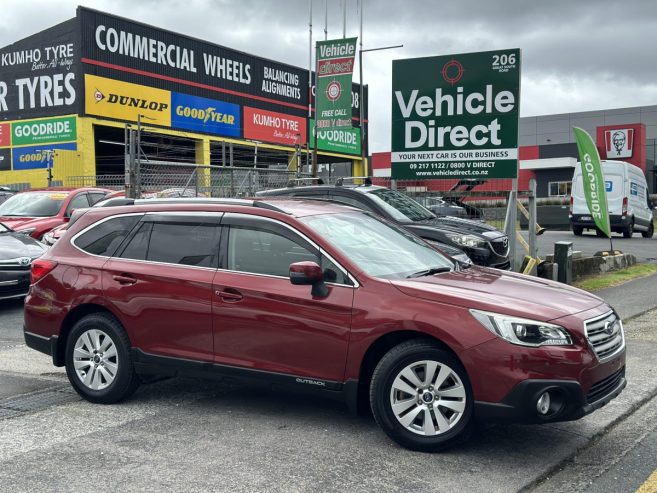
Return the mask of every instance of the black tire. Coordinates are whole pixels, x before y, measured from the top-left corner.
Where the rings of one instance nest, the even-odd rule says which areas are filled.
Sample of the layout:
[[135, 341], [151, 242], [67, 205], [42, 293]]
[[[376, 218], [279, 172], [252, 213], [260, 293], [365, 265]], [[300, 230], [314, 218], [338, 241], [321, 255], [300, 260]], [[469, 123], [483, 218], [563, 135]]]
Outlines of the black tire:
[[[86, 316], [77, 322], [71, 331], [66, 341], [65, 358], [66, 371], [70, 382], [79, 395], [93, 403], [109, 404], [118, 402], [127, 398], [138, 388], [140, 381], [134, 369], [129, 353], [130, 343], [126, 333], [121, 324], [112, 316], [103, 312]], [[84, 377], [89, 376], [89, 382], [85, 383]], [[76, 354], [76, 344], [79, 348]], [[85, 371], [87, 367], [92, 371]]]
[[597, 237], [601, 237], [606, 238], [606, 236], [604, 232], [598, 228], [595, 229], [596, 235]]
[[634, 221], [633, 218], [626, 228], [623, 229], [623, 233], [622, 233], [624, 238], [632, 238], [632, 237], [634, 233]]
[[[469, 438], [474, 427], [473, 413], [474, 403], [473, 393], [466, 371], [458, 360], [448, 352], [438, 347], [430, 341], [412, 340], [398, 345], [385, 354], [378, 364], [373, 374], [370, 387], [370, 403], [376, 422], [391, 439], [408, 449], [425, 452], [433, 452], [446, 449], [463, 442]], [[419, 382], [418, 369], [424, 380], [431, 383], [432, 378], [427, 378], [428, 365], [422, 365], [425, 361], [437, 363], [438, 374], [433, 373], [437, 379], [442, 367], [449, 371], [449, 376], [439, 383], [439, 388], [425, 387], [414, 395], [400, 390], [393, 390], [393, 383], [397, 389], [406, 382], [398, 378], [409, 366]], [[399, 419], [393, 410], [393, 401], [397, 399], [402, 406], [413, 406], [399, 413]], [[455, 390], [462, 393], [463, 397], [440, 397], [441, 390], [445, 392]], [[400, 420], [409, 417], [413, 420], [406, 426]], [[450, 408], [455, 405], [461, 406], [461, 411], [454, 411]], [[440, 432], [440, 422], [448, 427]], [[433, 434], [424, 433], [433, 426]], [[439, 420], [439, 414], [445, 421]]]
[[655, 223], [651, 222], [647, 231], [641, 233], [644, 239], [645, 238], [652, 238], [654, 234], [654, 224]]
[[574, 226], [573, 224], [572, 229], [572, 230], [575, 236], [582, 236], [583, 232], [583, 227], [581, 226]]

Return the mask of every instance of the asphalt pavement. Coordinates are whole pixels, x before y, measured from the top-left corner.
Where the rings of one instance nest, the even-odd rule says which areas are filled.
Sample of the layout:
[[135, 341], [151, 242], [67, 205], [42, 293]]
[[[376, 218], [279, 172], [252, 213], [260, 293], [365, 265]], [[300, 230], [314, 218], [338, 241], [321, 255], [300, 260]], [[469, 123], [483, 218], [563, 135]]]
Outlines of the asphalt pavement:
[[141, 387], [128, 402], [110, 406], [94, 405], [80, 399], [71, 389], [61, 368], [53, 367], [49, 358], [24, 346], [21, 333], [22, 309], [19, 302], [0, 303], [0, 482], [4, 491], [85, 491], [98, 488], [108, 491], [256, 491], [313, 492], [318, 491], [389, 492], [414, 490], [491, 492], [530, 491], [634, 491], [655, 468], [654, 449], [650, 441], [656, 432], [657, 394], [657, 370], [654, 363], [657, 350], [657, 275], [597, 293], [617, 308], [625, 322], [628, 352], [627, 374], [628, 388], [610, 404], [579, 421], [540, 426], [497, 426], [483, 428], [468, 444], [441, 454], [424, 454], [407, 451], [392, 443], [371, 419], [352, 417], [341, 403], [264, 389], [190, 379], [173, 379]]

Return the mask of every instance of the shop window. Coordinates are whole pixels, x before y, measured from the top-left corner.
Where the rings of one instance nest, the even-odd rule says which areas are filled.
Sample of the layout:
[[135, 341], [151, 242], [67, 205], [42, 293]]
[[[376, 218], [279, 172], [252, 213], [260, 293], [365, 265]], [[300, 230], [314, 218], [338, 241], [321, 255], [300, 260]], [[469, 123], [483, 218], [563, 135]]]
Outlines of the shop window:
[[560, 182], [549, 182], [549, 196], [569, 196], [571, 193], [572, 185], [572, 181], [562, 181]]

